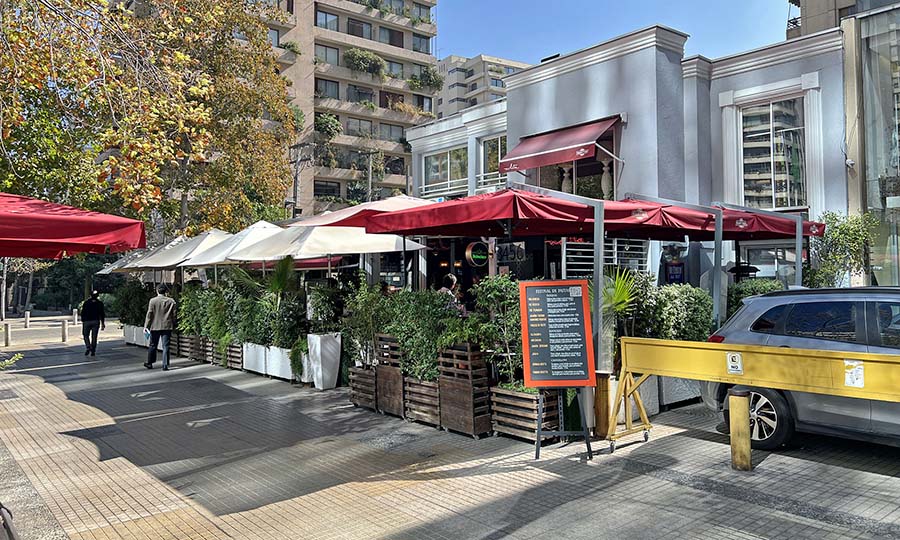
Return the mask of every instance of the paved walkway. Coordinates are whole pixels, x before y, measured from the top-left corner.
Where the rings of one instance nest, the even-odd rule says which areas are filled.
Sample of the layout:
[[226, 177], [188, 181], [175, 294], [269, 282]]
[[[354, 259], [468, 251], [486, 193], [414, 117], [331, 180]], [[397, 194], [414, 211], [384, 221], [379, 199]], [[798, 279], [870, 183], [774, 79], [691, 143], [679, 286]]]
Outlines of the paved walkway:
[[508, 438], [473, 439], [353, 408], [342, 390], [321, 393], [256, 376], [180, 359], [169, 373], [141, 368], [144, 350], [105, 340], [98, 358], [85, 358], [80, 347], [57, 345], [30, 348], [16, 370], [0, 374], [0, 494], [15, 511], [26, 538], [117, 539], [352, 539], [649, 538], [900, 538], [900, 453], [894, 448], [823, 438], [806, 438], [801, 447], [779, 453], [756, 452], [757, 469], [749, 474], [730, 471], [728, 440], [713, 429], [718, 420], [698, 404], [659, 415], [650, 443], [622, 444], [614, 455], [603, 454], [586, 463], [580, 445], [557, 445], [544, 450], [541, 462], [532, 461], [532, 447]]

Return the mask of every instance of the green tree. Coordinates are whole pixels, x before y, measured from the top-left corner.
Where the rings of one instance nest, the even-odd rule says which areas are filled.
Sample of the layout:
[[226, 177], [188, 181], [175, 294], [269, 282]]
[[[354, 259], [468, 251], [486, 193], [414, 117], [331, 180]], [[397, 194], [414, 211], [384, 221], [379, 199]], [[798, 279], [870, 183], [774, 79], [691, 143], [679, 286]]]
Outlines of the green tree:
[[867, 251], [873, 241], [878, 220], [872, 213], [848, 216], [833, 212], [824, 212], [820, 219], [825, 225], [825, 234], [820, 237], [813, 236], [810, 240], [810, 265], [804, 270], [804, 285], [815, 288], [824, 287], [838, 287], [844, 285], [848, 274], [857, 274], [867, 271]]

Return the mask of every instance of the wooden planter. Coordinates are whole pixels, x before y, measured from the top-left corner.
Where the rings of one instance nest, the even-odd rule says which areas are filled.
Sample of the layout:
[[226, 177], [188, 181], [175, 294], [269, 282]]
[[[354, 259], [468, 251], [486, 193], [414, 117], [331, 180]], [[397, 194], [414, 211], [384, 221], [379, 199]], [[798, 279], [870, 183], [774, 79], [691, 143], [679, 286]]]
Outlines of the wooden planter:
[[403, 395], [405, 418], [409, 420], [417, 421], [436, 426], [441, 425], [441, 407], [440, 388], [438, 382], [430, 382], [411, 377], [405, 377], [403, 381]]
[[440, 423], [443, 428], [476, 437], [491, 432], [490, 396], [487, 367], [479, 350], [470, 344], [462, 344], [441, 351], [438, 359], [440, 375], [439, 379], [440, 393]]
[[[492, 386], [490, 390], [492, 414], [492, 425], [495, 433], [501, 433], [534, 442], [536, 438], [536, 427], [538, 408], [538, 395], [510, 390]], [[544, 393], [544, 421], [541, 429], [548, 430], [557, 430], [559, 422], [558, 401], [557, 393]]]
[[199, 336], [187, 334], [180, 334], [178, 338], [179, 340], [179, 355], [195, 360], [200, 360], [203, 352]]
[[402, 372], [400, 366], [401, 353], [396, 339], [391, 336], [381, 334], [376, 335], [375, 348], [376, 358], [378, 362], [376, 369], [376, 406], [378, 411], [384, 413], [402, 417], [404, 413], [404, 405], [403, 392], [404, 388]]
[[349, 369], [350, 385], [350, 401], [356, 406], [364, 407], [372, 409], [376, 409], [376, 379], [375, 370], [358, 367], [354, 367]]
[[226, 366], [230, 369], [242, 370], [243, 364], [243, 348], [240, 344], [231, 343], [226, 350], [226, 360], [227, 358]]

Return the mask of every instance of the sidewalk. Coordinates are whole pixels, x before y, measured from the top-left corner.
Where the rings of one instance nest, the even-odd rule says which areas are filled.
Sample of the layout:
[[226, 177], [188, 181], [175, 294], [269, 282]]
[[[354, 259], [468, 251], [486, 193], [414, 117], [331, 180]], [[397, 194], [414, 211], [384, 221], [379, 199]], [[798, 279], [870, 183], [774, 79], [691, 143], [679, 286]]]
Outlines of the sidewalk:
[[[0, 475], [0, 491], [6, 499], [11, 484], [39, 495], [38, 504], [23, 507], [26, 496], [9, 502], [21, 523], [29, 523], [28, 538], [112, 539], [117, 538], [359, 539], [640, 538], [900, 538], [900, 460], [897, 449], [825, 438], [807, 438], [803, 447], [779, 453], [755, 452], [756, 470], [748, 475], [730, 470], [728, 439], [713, 430], [718, 419], [698, 404], [658, 415], [650, 443], [621, 444], [613, 456], [604, 452], [586, 463], [581, 444], [551, 446], [534, 462], [532, 446], [502, 437], [477, 440], [351, 407], [343, 390], [320, 392], [253, 375], [180, 359], [169, 373], [140, 367], [145, 351], [115, 340], [102, 343], [97, 358], [84, 357], [80, 346], [19, 347], [27, 356], [12, 372], [0, 373], [0, 434], [7, 451], [22, 473]], [[0, 448], [0, 467], [7, 465]]]

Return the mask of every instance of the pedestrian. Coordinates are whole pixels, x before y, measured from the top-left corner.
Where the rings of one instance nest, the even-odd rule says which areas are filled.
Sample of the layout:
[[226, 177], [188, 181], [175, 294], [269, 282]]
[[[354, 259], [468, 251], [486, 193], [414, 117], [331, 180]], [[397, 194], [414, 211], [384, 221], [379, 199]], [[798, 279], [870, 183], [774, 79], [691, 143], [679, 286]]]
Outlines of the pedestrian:
[[168, 287], [164, 284], [159, 284], [157, 288], [157, 296], [150, 300], [145, 321], [145, 330], [150, 331], [150, 338], [148, 354], [148, 361], [143, 365], [151, 370], [156, 359], [157, 345], [162, 342], [162, 353], [163, 371], [167, 371], [169, 364], [169, 346], [172, 332], [175, 328], [176, 302], [167, 295]]
[[84, 344], [86, 348], [85, 355], [95, 356], [99, 330], [105, 330], [105, 310], [103, 302], [99, 298], [99, 292], [94, 290], [91, 294], [90, 298], [84, 301], [81, 308], [81, 314]]

